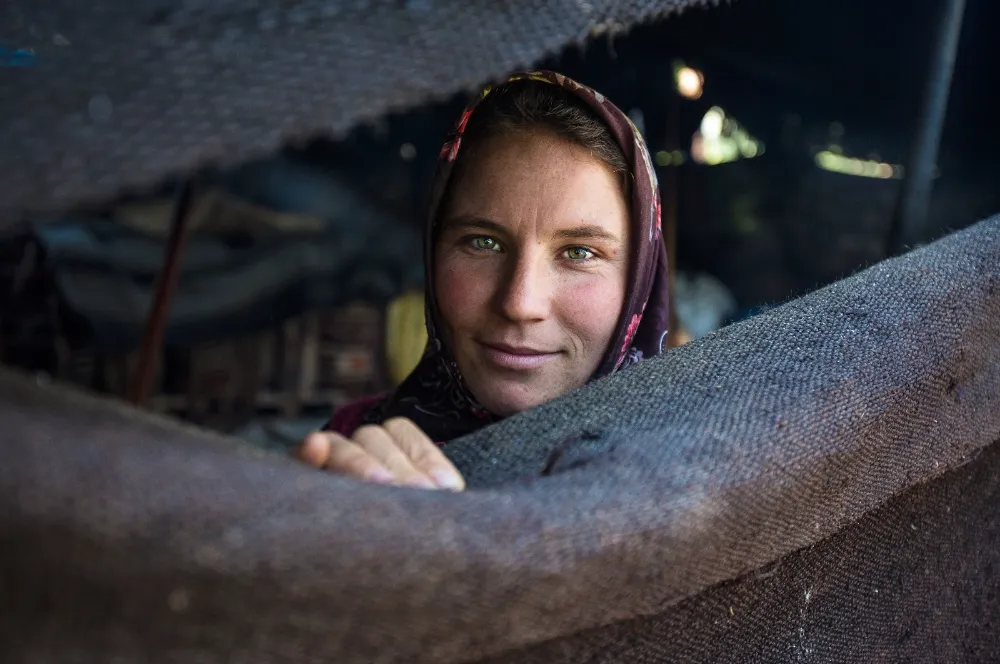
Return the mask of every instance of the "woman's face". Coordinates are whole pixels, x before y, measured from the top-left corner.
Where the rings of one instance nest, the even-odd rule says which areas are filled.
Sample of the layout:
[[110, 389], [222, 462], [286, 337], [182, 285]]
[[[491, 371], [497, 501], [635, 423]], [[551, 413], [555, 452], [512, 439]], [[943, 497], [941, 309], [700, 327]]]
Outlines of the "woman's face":
[[456, 177], [435, 248], [435, 290], [448, 341], [469, 390], [487, 410], [503, 417], [544, 403], [586, 383], [599, 366], [614, 333], [623, 306], [629, 266], [628, 208], [615, 173], [585, 149], [547, 132], [513, 133], [490, 138], [478, 145]]

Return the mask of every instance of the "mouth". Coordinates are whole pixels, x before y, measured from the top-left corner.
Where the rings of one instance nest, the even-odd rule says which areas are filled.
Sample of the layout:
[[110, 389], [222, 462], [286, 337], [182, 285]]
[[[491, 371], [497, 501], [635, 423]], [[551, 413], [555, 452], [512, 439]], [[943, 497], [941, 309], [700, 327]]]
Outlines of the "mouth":
[[500, 343], [494, 343], [478, 342], [485, 358], [489, 363], [503, 369], [524, 371], [536, 369], [556, 358], [560, 353], [556, 351], [550, 351], [530, 347], [516, 346]]

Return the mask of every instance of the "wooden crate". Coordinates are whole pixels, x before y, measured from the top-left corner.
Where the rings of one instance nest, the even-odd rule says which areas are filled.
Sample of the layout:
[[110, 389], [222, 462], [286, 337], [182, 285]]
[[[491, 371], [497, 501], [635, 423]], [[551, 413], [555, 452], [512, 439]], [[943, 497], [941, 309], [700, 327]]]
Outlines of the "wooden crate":
[[[185, 351], [172, 351], [159, 367], [148, 406], [152, 410], [179, 414], [209, 426], [245, 420], [260, 411], [277, 411], [292, 418], [305, 409], [334, 408], [347, 402], [385, 389], [386, 383], [381, 374], [382, 312], [371, 306], [353, 305], [342, 309], [311, 313], [285, 323], [277, 329], [244, 338], [199, 345]], [[100, 364], [104, 384], [111, 393], [124, 399], [138, 363], [138, 352], [103, 359]], [[168, 390], [164, 379], [183, 377], [183, 384]]]

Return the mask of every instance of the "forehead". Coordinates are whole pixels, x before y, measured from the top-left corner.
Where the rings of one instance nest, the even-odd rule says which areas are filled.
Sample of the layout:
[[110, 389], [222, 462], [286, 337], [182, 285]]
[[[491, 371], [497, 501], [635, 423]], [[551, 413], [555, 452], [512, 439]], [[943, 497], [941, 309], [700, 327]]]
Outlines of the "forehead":
[[441, 217], [446, 226], [458, 219], [479, 218], [488, 219], [513, 230], [529, 228], [538, 233], [579, 225], [597, 225], [624, 239], [628, 225], [628, 205], [622, 190], [620, 177], [585, 148], [547, 132], [523, 132], [519, 131], [486, 138], [465, 156], [456, 170], [446, 206]]

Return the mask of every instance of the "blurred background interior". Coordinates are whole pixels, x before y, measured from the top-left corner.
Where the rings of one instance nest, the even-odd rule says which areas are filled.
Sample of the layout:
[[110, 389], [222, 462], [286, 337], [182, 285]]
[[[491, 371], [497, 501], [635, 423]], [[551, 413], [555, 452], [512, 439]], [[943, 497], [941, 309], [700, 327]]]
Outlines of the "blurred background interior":
[[[333, 407], [353, 398], [392, 388], [416, 362], [426, 338], [423, 327], [422, 209], [440, 144], [466, 101], [468, 94], [378, 119], [336, 142], [321, 139], [253, 163], [201, 175], [195, 188], [174, 181], [144, 195], [29, 222], [24, 231], [0, 237], [0, 345], [3, 363], [142, 404], [271, 447], [284, 447], [324, 422]], [[601, 91], [631, 116], [645, 135], [659, 173], [666, 224], [675, 235], [677, 338], [680, 344], [844, 277], [907, 247], [928, 241], [999, 211], [996, 102], [1000, 2], [968, 1], [951, 85], [931, 85], [945, 1], [743, 0], [708, 10], [697, 10], [567, 49], [532, 65], [561, 71]], [[929, 91], [948, 102], [929, 204], [900, 231], [900, 200]], [[143, 345], [181, 191], [189, 233], [179, 260], [180, 283], [165, 315], [161, 360], [151, 364]], [[145, 394], [136, 395], [134, 381], [145, 371]]]

